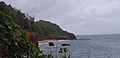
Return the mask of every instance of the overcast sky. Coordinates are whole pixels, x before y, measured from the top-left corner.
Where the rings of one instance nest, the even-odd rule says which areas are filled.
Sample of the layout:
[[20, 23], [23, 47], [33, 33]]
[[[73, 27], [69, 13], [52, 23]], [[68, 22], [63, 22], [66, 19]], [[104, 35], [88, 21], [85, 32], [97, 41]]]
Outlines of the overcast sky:
[[73, 33], [78, 35], [78, 34], [82, 35], [87, 34], [116, 34], [120, 33], [120, 0], [4, 0], [7, 4], [11, 4], [12, 6], [18, 8], [16, 9], [21, 9], [22, 12], [29, 13], [30, 15], [34, 15], [36, 19], [37, 20], [41, 19], [48, 20], [57, 24], [63, 29], [70, 32], [74, 32]]

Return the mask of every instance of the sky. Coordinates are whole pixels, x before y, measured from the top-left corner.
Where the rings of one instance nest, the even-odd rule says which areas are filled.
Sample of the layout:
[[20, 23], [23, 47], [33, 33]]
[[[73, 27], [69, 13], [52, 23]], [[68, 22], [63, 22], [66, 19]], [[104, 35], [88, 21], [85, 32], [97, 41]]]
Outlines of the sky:
[[2, 0], [4, 1], [8, 4], [10, 4], [14, 7], [18, 9], [22, 9], [20, 10], [25, 13], [29, 13], [30, 15], [34, 15], [36, 19], [37, 20], [41, 20], [39, 19], [46, 20], [47, 20], [57, 24], [64, 30], [71, 32], [77, 35], [82, 35], [99, 34], [120, 34], [120, 0]]

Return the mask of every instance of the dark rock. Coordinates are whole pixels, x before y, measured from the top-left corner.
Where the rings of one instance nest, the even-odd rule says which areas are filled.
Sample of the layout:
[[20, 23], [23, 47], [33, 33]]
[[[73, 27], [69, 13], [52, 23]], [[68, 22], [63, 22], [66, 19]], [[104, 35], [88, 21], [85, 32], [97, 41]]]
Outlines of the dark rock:
[[73, 39], [71, 40], [76, 39], [76, 37], [73, 33], [69, 33], [69, 39]]
[[61, 35], [58, 39], [57, 37], [57, 40], [76, 40], [76, 36], [72, 33], [69, 33], [69, 34], [62, 36]]
[[62, 44], [62, 46], [72, 46], [69, 44]]
[[53, 42], [49, 42], [49, 44], [48, 42], [49, 46], [55, 46]]

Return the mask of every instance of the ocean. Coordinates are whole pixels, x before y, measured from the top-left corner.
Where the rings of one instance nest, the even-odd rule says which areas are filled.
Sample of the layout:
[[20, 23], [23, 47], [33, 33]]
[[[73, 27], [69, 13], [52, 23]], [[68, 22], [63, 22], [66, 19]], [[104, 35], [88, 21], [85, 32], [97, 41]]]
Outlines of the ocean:
[[[63, 41], [55, 42], [55, 45], [58, 46], [53, 48], [54, 52], [51, 52], [55, 55], [53, 56], [58, 56], [59, 53], [55, 52], [60, 48], [62, 44], [66, 43], [72, 45], [66, 48], [70, 49], [69, 50], [69, 53], [68, 54], [72, 55], [69, 57], [74, 58], [120, 58], [120, 34], [107, 34], [109, 35], [105, 34], [107, 35], [79, 35], [75, 36], [77, 37], [77, 40], [67, 40]], [[53, 49], [47, 45], [49, 44], [43, 44], [38, 46], [43, 50], [44, 53], [51, 53], [49, 51], [51, 50], [49, 49]]]

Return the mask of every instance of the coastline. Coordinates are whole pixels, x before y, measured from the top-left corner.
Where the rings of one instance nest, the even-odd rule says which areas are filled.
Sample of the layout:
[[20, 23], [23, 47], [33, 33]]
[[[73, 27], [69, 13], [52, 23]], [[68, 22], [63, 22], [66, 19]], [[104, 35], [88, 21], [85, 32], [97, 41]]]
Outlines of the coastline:
[[38, 40], [38, 45], [47, 44], [50, 42], [54, 42], [52, 43], [64, 41], [66, 40], [40, 40], [39, 42]]
[[58, 40], [40, 40], [39, 42], [38, 40], [38, 45], [47, 44], [50, 42], [54, 42], [52, 43], [60, 41]]

